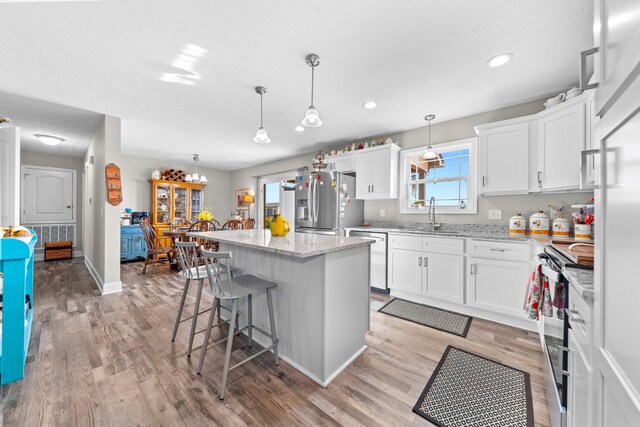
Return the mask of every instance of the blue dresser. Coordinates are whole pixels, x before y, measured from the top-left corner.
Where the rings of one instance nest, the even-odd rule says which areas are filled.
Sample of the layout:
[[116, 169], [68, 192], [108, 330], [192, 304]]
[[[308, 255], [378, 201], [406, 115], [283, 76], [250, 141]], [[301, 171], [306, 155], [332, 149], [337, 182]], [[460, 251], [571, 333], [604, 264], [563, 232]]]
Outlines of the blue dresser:
[[121, 226], [121, 261], [134, 260], [140, 258], [145, 258], [147, 254], [147, 249], [142, 230], [139, 225], [131, 225], [127, 226]]

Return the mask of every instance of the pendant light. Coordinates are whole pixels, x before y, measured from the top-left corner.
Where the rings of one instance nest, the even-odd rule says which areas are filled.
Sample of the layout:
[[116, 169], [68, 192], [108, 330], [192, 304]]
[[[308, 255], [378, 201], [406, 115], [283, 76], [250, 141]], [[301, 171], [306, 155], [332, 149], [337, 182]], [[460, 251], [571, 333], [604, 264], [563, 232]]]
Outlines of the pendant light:
[[185, 181], [191, 183], [200, 183], [202, 184], [207, 183], [207, 179], [205, 175], [203, 174], [199, 175], [197, 169], [197, 164], [200, 159], [198, 154], [194, 154], [193, 159], [195, 163], [195, 170], [193, 174], [187, 174], [185, 178]]
[[267, 88], [260, 86], [255, 87], [255, 91], [260, 95], [260, 126], [256, 133], [256, 134], [253, 140], [255, 143], [264, 144], [270, 143], [271, 141], [266, 131], [263, 126], [263, 106], [262, 99], [263, 95], [267, 93]]
[[306, 112], [301, 124], [307, 127], [320, 127], [322, 124], [318, 111], [315, 109], [313, 100], [314, 90], [314, 73], [315, 67], [319, 66], [319, 56], [315, 54], [310, 54], [306, 56], [305, 60], [308, 66], [310, 66], [312, 70], [311, 89], [311, 102], [310, 106]]
[[444, 167], [444, 160], [441, 154], [434, 149], [431, 144], [431, 120], [435, 119], [435, 115], [431, 114], [424, 117], [427, 122], [428, 120], [428, 131], [429, 143], [427, 148], [423, 156], [423, 159], [427, 160], [427, 169], [438, 168]]

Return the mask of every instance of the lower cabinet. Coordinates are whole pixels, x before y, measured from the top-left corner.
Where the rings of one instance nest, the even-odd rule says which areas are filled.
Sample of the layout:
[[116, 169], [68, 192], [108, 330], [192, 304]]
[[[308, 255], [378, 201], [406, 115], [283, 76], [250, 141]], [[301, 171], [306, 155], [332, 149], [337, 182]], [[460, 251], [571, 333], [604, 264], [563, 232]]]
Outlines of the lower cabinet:
[[527, 278], [529, 274], [529, 263], [468, 257], [468, 290], [467, 305], [513, 316], [524, 318], [523, 305]]
[[590, 380], [592, 372], [586, 361], [586, 357], [576, 343], [576, 338], [570, 330], [569, 338], [568, 369], [570, 373], [567, 400], [568, 411], [567, 416], [567, 427], [591, 427], [593, 417], [591, 412], [593, 408], [589, 405], [592, 400], [590, 391], [592, 390]]
[[464, 303], [464, 257], [460, 255], [441, 254], [396, 248], [390, 248], [389, 253], [389, 288], [395, 290], [458, 303]]

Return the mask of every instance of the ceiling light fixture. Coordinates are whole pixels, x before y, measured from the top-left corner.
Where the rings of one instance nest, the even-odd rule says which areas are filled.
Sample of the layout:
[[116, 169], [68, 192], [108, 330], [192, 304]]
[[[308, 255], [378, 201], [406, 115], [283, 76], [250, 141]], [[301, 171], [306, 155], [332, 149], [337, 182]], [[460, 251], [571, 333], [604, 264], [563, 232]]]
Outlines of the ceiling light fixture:
[[261, 86], [257, 86], [259, 87], [255, 87], [255, 91], [260, 95], [260, 126], [256, 133], [256, 134], [253, 140], [256, 143], [264, 144], [272, 142], [268, 136], [267, 132], [263, 126], [263, 106], [262, 99], [263, 95], [267, 93], [267, 89]]
[[319, 66], [319, 56], [315, 54], [310, 54], [306, 56], [305, 60], [308, 66], [310, 66], [312, 70], [311, 89], [311, 102], [310, 106], [306, 112], [304, 117], [302, 121], [302, 125], [308, 127], [320, 127], [322, 124], [318, 111], [315, 109], [313, 100], [314, 92], [314, 73], [315, 67]]
[[187, 174], [185, 178], [185, 181], [191, 183], [200, 183], [202, 184], [207, 183], [207, 179], [205, 175], [203, 174], [199, 175], [198, 172], [197, 168], [197, 164], [200, 159], [198, 154], [194, 154], [193, 159], [195, 163], [195, 172], [192, 174]]
[[366, 109], [374, 109], [377, 105], [375, 101], [368, 101], [363, 104], [363, 107]]
[[303, 126], [299, 125], [295, 127], [295, 130], [298, 132], [302, 132], [306, 129]]
[[510, 61], [513, 56], [513, 54], [509, 53], [503, 53], [497, 55], [493, 57], [487, 61], [489, 66], [492, 67], [498, 67], [503, 65]]
[[34, 134], [35, 137], [41, 142], [47, 145], [54, 146], [58, 145], [64, 141], [66, 140], [62, 138], [55, 136], [43, 134]]
[[434, 149], [431, 144], [431, 121], [436, 118], [434, 114], [429, 114], [424, 118], [428, 123], [428, 137], [429, 143], [427, 148], [423, 156], [423, 159], [427, 160], [427, 173], [429, 169], [444, 167], [444, 160], [441, 154]]

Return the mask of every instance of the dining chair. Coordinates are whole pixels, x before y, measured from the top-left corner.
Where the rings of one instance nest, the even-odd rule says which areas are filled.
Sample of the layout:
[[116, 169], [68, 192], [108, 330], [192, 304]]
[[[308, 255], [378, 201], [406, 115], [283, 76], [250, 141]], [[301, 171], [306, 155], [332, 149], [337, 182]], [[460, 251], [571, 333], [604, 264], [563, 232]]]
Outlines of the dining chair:
[[156, 232], [150, 224], [145, 221], [141, 221], [140, 224], [147, 248], [147, 254], [142, 272], [142, 274], [146, 274], [147, 265], [151, 259], [152, 265], [151, 276], [154, 277], [156, 263], [160, 262], [165, 259], [171, 264], [172, 254], [171, 249], [168, 249], [163, 246]]
[[242, 220], [243, 224], [243, 229], [253, 229], [255, 226], [255, 219], [251, 218], [247, 219]]
[[[273, 306], [272, 290], [279, 286], [275, 283], [265, 280], [250, 274], [232, 277], [230, 264], [232, 257], [232, 252], [217, 252], [201, 249], [202, 256], [205, 262], [205, 267], [210, 283], [213, 287], [213, 296], [218, 301], [226, 301], [231, 303], [231, 315], [228, 319], [236, 319], [235, 325], [230, 321], [228, 336], [213, 343], [213, 347], [226, 341], [226, 349], [219, 397], [223, 401], [229, 371], [251, 360], [268, 351], [273, 350], [275, 365], [279, 365], [278, 344]], [[270, 345], [230, 367], [230, 361], [234, 336], [239, 335], [242, 331], [247, 330], [249, 348], [253, 343], [253, 329], [272, 340]], [[252, 305], [253, 297], [266, 292], [267, 305], [270, 323], [270, 333], [253, 324], [253, 309]], [[197, 373], [201, 374], [204, 361], [208, 346], [216, 310], [219, 314], [220, 307], [216, 308], [215, 299], [210, 314], [201, 351]], [[239, 300], [247, 298], [247, 326], [240, 329], [238, 323], [238, 310]], [[222, 279], [221, 274], [226, 272], [226, 277]]]
[[[190, 225], [188, 232], [195, 232], [199, 231], [201, 232], [216, 231], [222, 228], [218, 226], [212, 221], [203, 221], [197, 221]], [[198, 242], [198, 245], [204, 247], [209, 250], [218, 250], [218, 243], [207, 239], [195, 238], [194, 241]]]
[[223, 225], [222, 230], [240, 230], [244, 229], [244, 225], [242, 221], [240, 220], [229, 220]]

